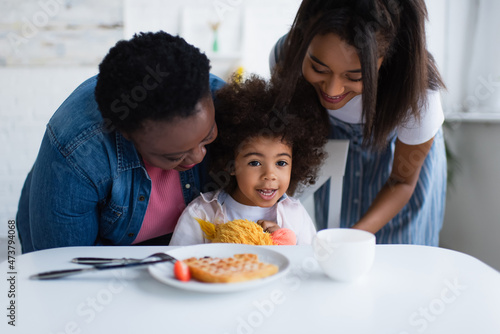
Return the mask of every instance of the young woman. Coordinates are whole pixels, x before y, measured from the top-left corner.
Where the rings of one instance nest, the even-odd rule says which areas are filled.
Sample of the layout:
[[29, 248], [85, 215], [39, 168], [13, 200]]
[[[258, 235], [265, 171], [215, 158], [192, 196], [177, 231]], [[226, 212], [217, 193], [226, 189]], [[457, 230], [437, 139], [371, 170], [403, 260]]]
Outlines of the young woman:
[[205, 193], [190, 203], [180, 218], [173, 235], [171, 245], [187, 245], [210, 242], [204, 236], [203, 232], [195, 217], [216, 224], [239, 219], [246, 219], [260, 224], [266, 231], [271, 233], [280, 228], [288, 228], [295, 233], [297, 244], [310, 244], [316, 231], [314, 224], [305, 209], [298, 200], [290, 197], [298, 187], [314, 182], [324, 155], [322, 150], [328, 131], [326, 114], [297, 95], [285, 114], [282, 109], [275, 109], [275, 102], [279, 89], [254, 76], [242, 83], [232, 82], [216, 92], [215, 106], [217, 111], [216, 119], [220, 129], [218, 139], [211, 145], [213, 162], [212, 173], [227, 181], [221, 185], [223, 189]]
[[314, 88], [316, 100], [330, 113], [331, 139], [350, 139], [350, 144], [343, 189], [341, 226], [363, 229], [375, 233], [379, 243], [405, 243], [437, 245], [443, 219], [446, 189], [446, 161], [441, 126], [444, 119], [438, 89], [444, 86], [431, 56], [426, 49], [425, 24], [427, 13], [424, 0], [393, 1], [389, 0], [334, 0], [330, 1], [304, 0], [300, 7], [290, 32], [279, 41], [271, 54], [271, 64], [274, 68], [273, 80], [285, 83], [279, 102], [285, 105], [304, 83]]
[[79, 86], [58, 109], [50, 120], [36, 161], [26, 180], [20, 199], [17, 221], [23, 252], [66, 246], [153, 244], [167, 244], [181, 212], [190, 201], [199, 194], [204, 181], [204, 168], [199, 166], [205, 156], [205, 147], [217, 137], [217, 129], [211, 92], [223, 85], [222, 80], [209, 75], [209, 62], [205, 55], [182, 39], [163, 32], [138, 34], [128, 41], [119, 41], [109, 52], [100, 65], [98, 76], [89, 79]]

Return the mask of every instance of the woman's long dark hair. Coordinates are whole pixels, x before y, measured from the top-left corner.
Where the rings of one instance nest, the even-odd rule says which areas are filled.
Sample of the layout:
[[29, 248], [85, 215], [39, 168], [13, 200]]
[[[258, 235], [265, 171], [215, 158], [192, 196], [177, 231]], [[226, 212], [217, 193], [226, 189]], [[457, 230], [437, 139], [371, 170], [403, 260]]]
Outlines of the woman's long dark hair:
[[[363, 91], [362, 95], [364, 124], [364, 144], [376, 148], [385, 147], [388, 137], [395, 127], [411, 116], [420, 118], [420, 109], [426, 104], [426, 89], [437, 90], [444, 85], [433, 59], [426, 49], [425, 22], [427, 18], [427, 12], [424, 0], [304, 0], [301, 5], [285, 42], [281, 57], [273, 73], [273, 79], [282, 82], [283, 89], [278, 102], [287, 105], [296, 90], [300, 81], [305, 81], [302, 75], [302, 63], [310, 43], [315, 36], [334, 32], [343, 40], [356, 49], [362, 68]], [[380, 70], [377, 70], [377, 59], [384, 56]]]

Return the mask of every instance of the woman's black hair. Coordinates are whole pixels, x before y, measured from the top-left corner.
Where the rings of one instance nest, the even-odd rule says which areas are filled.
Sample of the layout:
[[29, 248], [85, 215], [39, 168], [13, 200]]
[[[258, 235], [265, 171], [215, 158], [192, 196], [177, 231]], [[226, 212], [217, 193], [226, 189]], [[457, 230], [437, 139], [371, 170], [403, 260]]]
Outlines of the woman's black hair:
[[320, 166], [325, 156], [323, 147], [326, 142], [328, 133], [328, 120], [326, 112], [317, 101], [310, 99], [312, 87], [303, 87], [302, 93], [297, 94], [293, 97], [289, 106], [277, 108], [275, 104], [280, 88], [256, 76], [252, 76], [241, 83], [234, 79], [217, 91], [215, 100], [216, 120], [219, 131], [218, 138], [211, 144], [211, 152], [213, 161], [211, 171], [215, 176], [225, 172], [226, 184], [219, 185], [231, 194], [237, 185], [235, 176], [231, 174], [238, 149], [246, 140], [259, 136], [265, 136], [273, 138], [280, 138], [283, 142], [292, 147], [292, 167], [290, 185], [287, 192], [290, 196], [303, 185], [314, 184]]
[[104, 120], [111, 123], [114, 128], [125, 133], [131, 133], [141, 128], [144, 120], [152, 120], [169, 121], [177, 117], [185, 118], [190, 116], [196, 112], [195, 107], [199, 100], [209, 95], [209, 71], [210, 67], [208, 58], [195, 47], [187, 43], [184, 39], [161, 31], [154, 33], [138, 33], [131, 40], [118, 42], [104, 58], [100, 65], [95, 92], [95, 97]]
[[[364, 124], [364, 144], [376, 148], [383, 148], [387, 143], [387, 138], [397, 125], [402, 123], [412, 115], [419, 120], [421, 107], [426, 103], [427, 88], [436, 90], [444, 85], [433, 59], [426, 47], [425, 24], [427, 12], [424, 0], [406, 0], [402, 1], [386, 0], [304, 0], [299, 9], [282, 51], [283, 56], [273, 72], [273, 80], [283, 81], [284, 88], [279, 98], [280, 104], [286, 104], [295, 93], [299, 82], [305, 80], [302, 75], [302, 63], [310, 43], [315, 36], [331, 33], [337, 34], [344, 41], [355, 48], [361, 64], [363, 88], [362, 96]], [[380, 70], [377, 70], [377, 59], [384, 56]]]

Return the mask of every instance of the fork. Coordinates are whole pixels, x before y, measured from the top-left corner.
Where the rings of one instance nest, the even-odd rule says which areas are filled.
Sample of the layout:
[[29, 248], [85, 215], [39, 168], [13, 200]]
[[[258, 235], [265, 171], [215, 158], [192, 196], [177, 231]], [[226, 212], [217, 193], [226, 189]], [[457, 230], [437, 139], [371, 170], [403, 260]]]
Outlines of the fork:
[[[92, 272], [111, 269], [115, 269], [129, 267], [133, 267], [158, 263], [165, 262], [175, 262], [178, 260], [173, 257], [167, 254], [163, 253], [158, 253], [149, 256], [143, 259], [138, 262], [124, 263], [114, 264], [108, 265], [102, 264], [84, 268], [73, 269], [59, 270], [44, 272], [33, 275], [30, 276], [30, 279], [38, 279], [42, 280], [49, 279], [59, 278], [80, 273], [88, 272]], [[156, 260], [150, 261], [144, 261], [150, 258], [156, 258]]]
[[135, 263], [142, 262], [148, 259], [156, 258], [163, 259], [169, 259], [172, 257], [167, 254], [162, 252], [158, 252], [150, 255], [142, 259], [130, 258], [111, 258], [89, 257], [78, 257], [71, 260], [72, 263], [92, 265], [108, 264], [115, 263], [125, 264], [130, 263]]

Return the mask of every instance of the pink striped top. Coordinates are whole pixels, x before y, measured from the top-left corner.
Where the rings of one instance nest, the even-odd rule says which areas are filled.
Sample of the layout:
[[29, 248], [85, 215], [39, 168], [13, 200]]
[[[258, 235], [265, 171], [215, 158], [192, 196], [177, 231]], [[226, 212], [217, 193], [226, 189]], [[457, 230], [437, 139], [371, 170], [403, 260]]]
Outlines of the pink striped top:
[[175, 170], [164, 170], [160, 168], [154, 167], [144, 162], [147, 171], [152, 181], [152, 187], [147, 209], [143, 221], [141, 228], [136, 238], [133, 243], [134, 244], [170, 233], [172, 233], [181, 214], [186, 206], [183, 197], [179, 172]]

